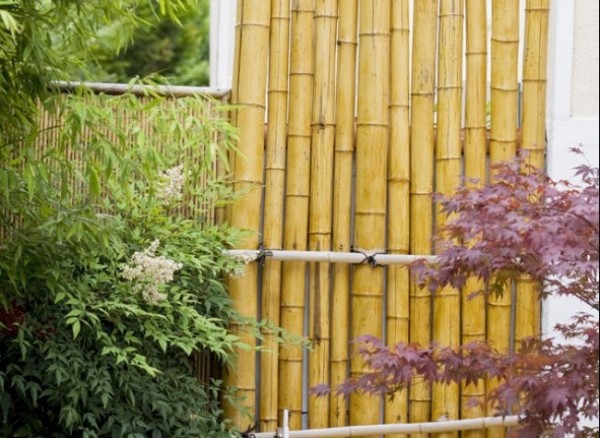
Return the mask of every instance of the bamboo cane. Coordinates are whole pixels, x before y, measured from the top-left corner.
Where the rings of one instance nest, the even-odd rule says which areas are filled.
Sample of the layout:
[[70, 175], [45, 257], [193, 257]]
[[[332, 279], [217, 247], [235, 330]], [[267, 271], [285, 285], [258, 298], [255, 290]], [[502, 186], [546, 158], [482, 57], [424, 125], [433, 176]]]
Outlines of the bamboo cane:
[[[486, 115], [486, 80], [487, 50], [486, 9], [486, 0], [473, 0], [466, 3], [466, 68], [465, 143], [464, 147], [466, 184], [472, 187], [486, 182]], [[482, 294], [472, 297], [471, 295], [483, 290], [484, 286], [482, 282], [473, 277], [468, 279], [462, 294], [462, 343], [466, 344], [470, 342], [485, 339], [486, 330], [485, 321], [485, 300]], [[461, 387], [461, 418], [475, 418], [482, 417], [485, 413], [483, 406], [485, 395], [485, 382], [480, 381], [475, 384], [467, 385], [463, 383]], [[474, 430], [461, 433], [466, 438], [485, 438], [485, 430]], [[471, 404], [472, 399], [476, 400], [480, 404]], [[477, 179], [477, 183], [469, 181]]]
[[[409, 250], [410, 216], [410, 163], [409, 104], [409, 57], [410, 43], [409, 4], [408, 0], [393, 0], [391, 6], [390, 95], [390, 144], [388, 160], [388, 211], [387, 215], [388, 251], [393, 254], [407, 254]], [[387, 269], [386, 314], [386, 341], [388, 346], [392, 347], [400, 342], [409, 342], [409, 274], [406, 268], [394, 266]], [[407, 391], [402, 391], [392, 399], [385, 400], [385, 423], [407, 422], [408, 415]], [[406, 435], [394, 435], [398, 437]]]
[[[386, 214], [386, 191], [388, 143], [389, 105], [389, 82], [390, 0], [366, 0], [360, 2], [358, 97], [356, 167], [355, 245], [358, 249], [367, 250], [383, 249], [385, 244]], [[353, 338], [365, 334], [382, 337], [383, 287], [384, 279], [382, 270], [374, 269], [367, 265], [357, 265], [354, 270], [352, 287], [351, 308], [352, 313], [351, 334]], [[377, 398], [365, 395], [353, 394], [350, 398], [350, 423], [354, 425], [376, 423], [380, 416], [379, 403]], [[364, 372], [363, 361], [355, 356], [351, 359], [350, 371], [352, 377]]]
[[[311, 116], [313, 89], [313, 58], [314, 0], [298, 0], [293, 3], [291, 14], [291, 41], [289, 90], [289, 117], [285, 206], [284, 249], [303, 250], [307, 246], [309, 187], [310, 149]], [[281, 347], [279, 362], [279, 383], [278, 408], [280, 420], [284, 409], [288, 409], [290, 413], [290, 428], [297, 429], [301, 428], [302, 412], [302, 352], [300, 348]], [[292, 335], [303, 335], [305, 301], [306, 267], [305, 262], [286, 262], [282, 267], [281, 312], [281, 326]]]
[[[411, 217], [410, 245], [411, 253], [431, 254], [432, 224], [432, 211], [434, 136], [434, 88], [438, 0], [423, 0], [414, 4], [411, 93], [412, 97], [411, 118], [411, 153], [410, 157], [411, 169], [410, 175], [411, 195], [410, 213]], [[431, 338], [431, 299], [427, 289], [420, 289], [411, 283], [410, 314], [410, 340], [426, 346]], [[410, 422], [419, 422], [430, 421], [430, 385], [418, 379], [409, 392], [410, 407]]]
[[[335, 122], [335, 61], [337, 18], [337, 0], [315, 0], [315, 71], [312, 116], [312, 140], [311, 151], [309, 217], [309, 250], [327, 250], [331, 249], [332, 223], [332, 194]], [[329, 381], [330, 317], [330, 286], [331, 274], [330, 265], [325, 263], [311, 263], [309, 279], [310, 314], [309, 319], [309, 333], [312, 349], [309, 353], [309, 387]], [[309, 413], [308, 422], [310, 428], [328, 427], [329, 422], [329, 398], [310, 395], [308, 408]]]
[[[356, 73], [357, 27], [358, 3], [354, 0], [340, 0], [339, 6], [337, 68], [336, 121], [334, 163], [333, 209], [333, 229], [332, 246], [335, 251], [350, 252], [350, 241], [352, 169], [354, 146], [354, 131], [356, 84]], [[348, 377], [348, 344], [350, 273], [349, 265], [337, 264], [333, 266], [333, 281], [331, 323], [331, 338], [335, 341], [331, 343], [330, 376], [330, 383], [335, 386], [340, 384]], [[332, 394], [330, 398], [330, 427], [347, 426], [347, 417], [348, 403], [345, 397]]]
[[[267, 134], [265, 173], [265, 189], [263, 235], [263, 244], [269, 248], [282, 249], [283, 231], [283, 206], [286, 158], [286, 141], [288, 82], [288, 64], [290, 15], [289, 0], [271, 0], [271, 28], [270, 41]], [[264, 343], [265, 351], [261, 354], [260, 371], [260, 430], [274, 430], [278, 423], [278, 345], [272, 333], [264, 333]], [[266, 320], [275, 326], [280, 326], [280, 308], [281, 262], [267, 262], [263, 270], [261, 319]]]
[[[523, 103], [522, 134], [522, 149], [527, 152], [526, 161], [531, 165], [543, 169], [545, 162], [545, 130], [546, 84], [549, 5], [549, 0], [528, 0], [526, 8], [525, 39], [523, 74], [523, 92], [522, 99]], [[527, 337], [540, 335], [540, 284], [524, 276], [517, 280], [515, 338], [518, 340]]]
[[[436, 191], [444, 195], [451, 195], [460, 184], [461, 164], [462, 155], [461, 146], [462, 75], [463, 49], [463, 23], [464, 19], [463, 2], [450, 0], [441, 0], [439, 13], [440, 21], [439, 39], [438, 72], [438, 103], [436, 157]], [[460, 290], [446, 286], [437, 292], [434, 299], [433, 322], [433, 340], [442, 345], [458, 345], [460, 341]], [[432, 419], [444, 416], [451, 420], [459, 419], [459, 388], [457, 384], [446, 385], [438, 384], [432, 387]], [[446, 219], [439, 205], [436, 225], [443, 226]], [[446, 437], [459, 436], [455, 431], [437, 435], [438, 437]]]
[[[490, 160], [491, 164], [513, 160], [516, 153], [517, 134], [518, 64], [517, 64], [519, 40], [519, 0], [507, 0], [492, 2], [491, 87], [491, 121]], [[510, 347], [511, 329], [511, 287], [506, 287], [501, 296], [490, 295], [487, 305], [487, 329], [488, 339], [494, 347], [502, 351], [508, 351]], [[490, 430], [489, 436], [504, 436], [504, 430]], [[497, 386], [497, 382], [488, 382], [488, 391]], [[495, 406], [489, 405], [488, 412], [493, 412]]]
[[[265, 107], [265, 94], [269, 37], [270, 2], [258, 0], [241, 0], [238, 5], [238, 30], [239, 34], [236, 66], [237, 70], [232, 92], [232, 103], [243, 106], [235, 112], [239, 136], [237, 150], [240, 156], [236, 157], [233, 170], [234, 185], [234, 193], [245, 193], [231, 206], [230, 217], [231, 226], [250, 230], [253, 234], [240, 244], [248, 249], [257, 247], [260, 217]], [[237, 366], [229, 372], [226, 382], [228, 386], [237, 388], [236, 394], [242, 398], [242, 405], [253, 415], [255, 411], [256, 384], [255, 380], [256, 368], [255, 337], [233, 325], [232, 330], [239, 338], [251, 348], [247, 350], [236, 350]], [[250, 264], [243, 278], [232, 279], [228, 285], [234, 309], [244, 316], [255, 318], [258, 310], [257, 267]], [[243, 417], [241, 411], [226, 403], [225, 415], [232, 420], [234, 425], [244, 429], [248, 420]]]

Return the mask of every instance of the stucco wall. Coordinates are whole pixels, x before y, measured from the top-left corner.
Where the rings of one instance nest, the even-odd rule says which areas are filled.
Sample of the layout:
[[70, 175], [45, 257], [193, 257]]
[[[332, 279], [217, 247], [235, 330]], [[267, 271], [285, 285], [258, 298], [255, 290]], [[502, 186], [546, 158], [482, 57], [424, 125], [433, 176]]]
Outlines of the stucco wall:
[[598, 117], [599, 113], [599, 17], [599, 2], [595, 0], [575, 0], [574, 19], [574, 28], [571, 106], [571, 116], [576, 117]]

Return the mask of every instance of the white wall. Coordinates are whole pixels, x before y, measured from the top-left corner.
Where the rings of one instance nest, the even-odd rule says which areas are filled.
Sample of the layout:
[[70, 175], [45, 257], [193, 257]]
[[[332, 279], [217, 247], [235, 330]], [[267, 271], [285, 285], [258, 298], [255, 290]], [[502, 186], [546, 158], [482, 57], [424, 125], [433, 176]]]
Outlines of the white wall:
[[[598, 2], [594, 0], [551, 0], [548, 85], [547, 130], [548, 149], [547, 168], [549, 175], [554, 179], [568, 179], [572, 177], [574, 167], [581, 163], [582, 158], [569, 152], [570, 147], [581, 145], [590, 163], [597, 165], [599, 157], [598, 74], [599, 59], [598, 54]], [[580, 310], [588, 310], [577, 301], [564, 298], [553, 298], [544, 303], [542, 328], [547, 335], [552, 335], [552, 328], [556, 323], [565, 321], [574, 313]]]
[[211, 22], [210, 23], [210, 86], [223, 89], [230, 89], [232, 83], [235, 34], [234, 30], [235, 24], [237, 0], [211, 0], [210, 5]]

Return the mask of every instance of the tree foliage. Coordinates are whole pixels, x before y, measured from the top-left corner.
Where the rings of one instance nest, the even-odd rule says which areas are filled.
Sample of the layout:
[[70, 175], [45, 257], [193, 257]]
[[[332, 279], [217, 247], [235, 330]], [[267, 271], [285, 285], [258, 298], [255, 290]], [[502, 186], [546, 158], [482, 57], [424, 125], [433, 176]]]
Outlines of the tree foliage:
[[[491, 396], [501, 415], [512, 412], [522, 415], [522, 424], [515, 432], [516, 436], [533, 438], [548, 433], [553, 437], [597, 435], [598, 428], [588, 429], [582, 426], [581, 420], [598, 418], [599, 398], [598, 248], [599, 244], [598, 169], [583, 165], [577, 169], [580, 185], [553, 181], [537, 170], [517, 163], [496, 168], [496, 182], [479, 189], [464, 188], [441, 203], [450, 220], [440, 232], [441, 253], [436, 264], [418, 263], [411, 268], [422, 287], [429, 287], [432, 293], [444, 286], [462, 287], [470, 276], [478, 277], [488, 284], [485, 294], [501, 293], [503, 286], [524, 275], [545, 285], [541, 297], [553, 295], [574, 297], [588, 306], [589, 311], [574, 315], [570, 322], [554, 328], [565, 340], [530, 338], [520, 340], [514, 352], [499, 352], [486, 342], [476, 342], [461, 346], [421, 345], [400, 343], [391, 349], [375, 337], [365, 336], [355, 340], [360, 344], [359, 353], [365, 360], [367, 373], [347, 382], [338, 389], [346, 394], [356, 391], [391, 394], [410, 385], [417, 374], [428, 381], [441, 383], [462, 382], [470, 384], [482, 379], [496, 378], [500, 383]], [[316, 388], [316, 392], [328, 389]]]
[[109, 82], [129, 82], [132, 78], [149, 76], [158, 74], [165, 77], [173, 84], [204, 86], [209, 83], [209, 0], [199, 0], [197, 3], [178, 13], [176, 19], [166, 16], [161, 16], [151, 3], [146, 3], [136, 6], [136, 14], [148, 24], [127, 30], [123, 23], [113, 23], [100, 29], [95, 37], [90, 43], [93, 60], [88, 67], [94, 80]]

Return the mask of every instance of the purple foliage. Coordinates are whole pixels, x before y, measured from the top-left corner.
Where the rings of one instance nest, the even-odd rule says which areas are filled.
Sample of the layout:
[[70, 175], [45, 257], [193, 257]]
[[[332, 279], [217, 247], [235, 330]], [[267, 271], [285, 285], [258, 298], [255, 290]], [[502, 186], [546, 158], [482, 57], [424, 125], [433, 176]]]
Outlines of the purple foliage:
[[[421, 345], [400, 343], [391, 349], [374, 337], [364, 336], [355, 340], [368, 372], [346, 382], [336, 390], [345, 395], [355, 391], [392, 395], [410, 385], [416, 375], [430, 382], [446, 383], [457, 382], [474, 383], [481, 379], [496, 378], [501, 382], [492, 395], [501, 413], [512, 411], [524, 416], [523, 425], [515, 432], [519, 437], [534, 438], [546, 431], [553, 437], [584, 436], [578, 420], [597, 417], [599, 410], [598, 360], [599, 334], [598, 316], [599, 222], [598, 200], [599, 192], [598, 168], [580, 166], [575, 175], [581, 179], [580, 185], [553, 181], [539, 171], [520, 162], [495, 167], [495, 182], [477, 189], [462, 188], [453, 196], [442, 201], [443, 209], [450, 218], [439, 234], [438, 247], [442, 250], [436, 264], [418, 263], [411, 267], [419, 284], [428, 287], [432, 293], [445, 285], [461, 288], [470, 276], [480, 277], [488, 284], [487, 293], [499, 293], [503, 284], [524, 274], [544, 283], [543, 297], [554, 294], [575, 297], [589, 306], [590, 313], [575, 315], [568, 324], [557, 326], [556, 330], [568, 340], [577, 340], [572, 346], [549, 339], [529, 338], [521, 341], [513, 353], [500, 353], [483, 341], [460, 346]], [[322, 394], [328, 389], [321, 387], [316, 392]]]

